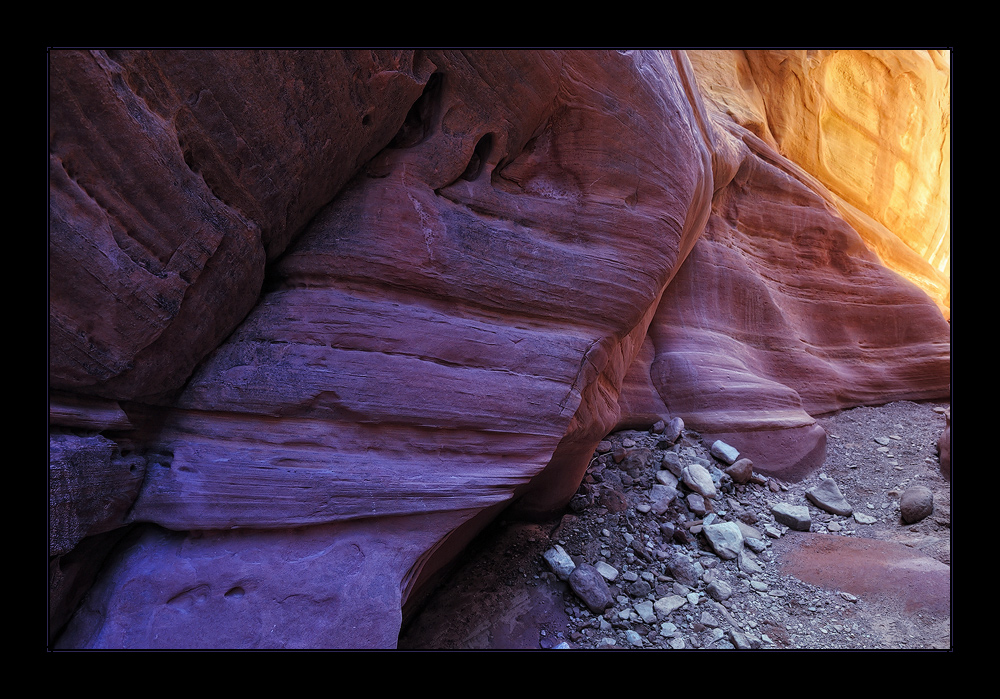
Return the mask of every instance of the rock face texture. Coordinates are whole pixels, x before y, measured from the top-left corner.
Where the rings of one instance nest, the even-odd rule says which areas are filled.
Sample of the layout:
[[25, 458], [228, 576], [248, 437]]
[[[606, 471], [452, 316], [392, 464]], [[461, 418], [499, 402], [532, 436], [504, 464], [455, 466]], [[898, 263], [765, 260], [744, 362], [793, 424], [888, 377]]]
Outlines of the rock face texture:
[[[794, 128], [771, 124], [773, 80], [755, 67], [790, 62], [752, 52], [486, 51], [52, 51], [51, 64], [50, 193], [50, 460], [53, 644], [71, 648], [393, 648], [404, 610], [482, 527], [508, 506], [526, 516], [563, 507], [575, 493], [599, 439], [618, 426], [682, 418], [685, 425], [732, 445], [758, 469], [792, 479], [822, 463], [826, 435], [811, 416], [855, 405], [950, 395], [950, 327], [940, 307], [948, 301], [896, 272], [857, 222], [912, 240], [885, 204], [880, 217], [824, 183], [823, 160], [792, 162]], [[96, 573], [71, 576], [72, 552], [110, 531], [120, 532]], [[946, 68], [919, 57], [902, 57], [930, 72], [913, 99], [936, 100]], [[902, 256], [930, 268], [947, 243]], [[719, 96], [726, 85], [742, 86], [732, 109]]]

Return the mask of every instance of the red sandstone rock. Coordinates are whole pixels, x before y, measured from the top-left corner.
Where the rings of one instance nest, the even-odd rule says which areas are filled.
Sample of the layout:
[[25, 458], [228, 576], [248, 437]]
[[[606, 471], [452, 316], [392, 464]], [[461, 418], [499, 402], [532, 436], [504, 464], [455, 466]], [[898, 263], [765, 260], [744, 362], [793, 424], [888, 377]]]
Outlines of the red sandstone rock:
[[394, 645], [402, 607], [481, 528], [512, 502], [528, 515], [564, 506], [576, 491], [596, 444], [611, 428], [679, 415], [688, 427], [733, 445], [762, 472], [794, 477], [821, 462], [825, 436], [811, 415], [856, 404], [947, 395], [948, 326], [927, 296], [883, 267], [814, 181], [751, 133], [703, 106], [689, 63], [682, 52], [153, 52], [55, 52], [53, 63], [50, 385], [64, 392], [118, 399], [112, 404], [85, 401], [51, 413], [56, 424], [112, 425], [123, 442], [164, 455], [150, 467], [130, 519], [176, 531], [142, 530], [115, 556], [61, 642], [66, 647], [384, 647]]
[[845, 591], [857, 596], [880, 601], [907, 613], [947, 614], [950, 609], [950, 567], [905, 545], [870, 539], [813, 533], [790, 533], [773, 543], [781, 572], [820, 587]]
[[222, 341], [254, 306], [264, 277], [264, 263], [280, 254], [303, 226], [396, 132], [429, 75], [428, 66], [410, 51], [50, 51], [50, 277], [50, 386], [123, 400], [179, 389], [199, 361]]
[[947, 480], [951, 481], [951, 458], [950, 439], [951, 417], [949, 412], [946, 416], [946, 427], [938, 441], [938, 446], [940, 470], [942, 474]]

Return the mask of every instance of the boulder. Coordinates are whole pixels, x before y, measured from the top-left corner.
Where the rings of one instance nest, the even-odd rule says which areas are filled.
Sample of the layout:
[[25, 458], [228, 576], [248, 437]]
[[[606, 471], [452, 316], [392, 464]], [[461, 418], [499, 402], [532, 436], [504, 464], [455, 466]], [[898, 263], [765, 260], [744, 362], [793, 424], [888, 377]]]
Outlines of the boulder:
[[933, 513], [933, 492], [925, 486], [915, 485], [908, 488], [903, 492], [900, 498], [900, 512], [903, 522], [910, 524], [918, 522]]

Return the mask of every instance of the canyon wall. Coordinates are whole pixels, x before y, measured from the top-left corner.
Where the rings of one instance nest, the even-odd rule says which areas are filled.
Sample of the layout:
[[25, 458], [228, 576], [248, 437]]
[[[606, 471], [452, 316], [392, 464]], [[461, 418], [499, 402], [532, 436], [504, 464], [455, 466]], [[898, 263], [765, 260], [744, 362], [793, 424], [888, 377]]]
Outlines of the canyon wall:
[[[938, 185], [920, 166], [934, 164], [884, 145], [906, 168], [866, 158], [849, 177], [843, 143], [802, 155], [816, 135], [849, 130], [827, 113], [873, 92], [834, 83], [836, 74], [859, 80], [843, 66], [889, 65], [917, 88], [882, 92], [880, 109], [891, 122], [901, 129], [916, 117], [888, 118], [903, 109], [941, 108], [948, 66], [923, 51], [895, 57], [683, 51], [52, 51], [50, 88], [50, 634], [58, 648], [393, 648], [404, 611], [484, 525], [509, 506], [523, 517], [562, 508], [575, 493], [596, 443], [612, 429], [678, 415], [707, 437], [722, 435], [754, 460], [755, 468], [791, 479], [822, 464], [825, 438], [813, 415], [861, 404], [950, 395], [950, 327], [947, 318], [947, 187], [918, 216], [902, 204], [919, 186], [873, 184], [865, 199], [863, 178], [904, 171], [911, 182]], [[796, 65], [801, 94], [779, 88]]]

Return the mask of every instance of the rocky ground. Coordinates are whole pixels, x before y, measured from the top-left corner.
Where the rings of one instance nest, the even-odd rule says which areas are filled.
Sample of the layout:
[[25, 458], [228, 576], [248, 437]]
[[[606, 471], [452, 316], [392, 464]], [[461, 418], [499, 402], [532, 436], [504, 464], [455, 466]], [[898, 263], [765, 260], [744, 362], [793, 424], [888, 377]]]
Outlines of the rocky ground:
[[[937, 441], [945, 426], [946, 403], [902, 402], [876, 407], [862, 407], [819, 418], [829, 437], [825, 466], [803, 482], [783, 483], [723, 454], [714, 455], [698, 434], [685, 429], [674, 439], [670, 425], [610, 434], [594, 455], [584, 483], [564, 514], [548, 522], [498, 522], [476, 540], [449, 579], [403, 627], [399, 649], [951, 649], [950, 603], [950, 484], [939, 471]], [[933, 509], [905, 517], [911, 499], [918, 510], [930, 497]]]

